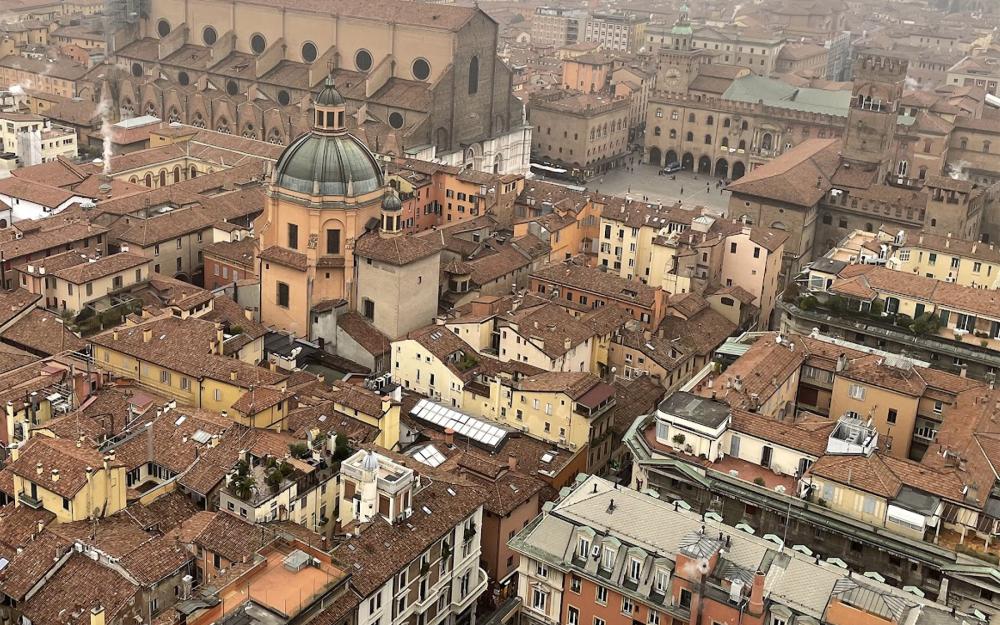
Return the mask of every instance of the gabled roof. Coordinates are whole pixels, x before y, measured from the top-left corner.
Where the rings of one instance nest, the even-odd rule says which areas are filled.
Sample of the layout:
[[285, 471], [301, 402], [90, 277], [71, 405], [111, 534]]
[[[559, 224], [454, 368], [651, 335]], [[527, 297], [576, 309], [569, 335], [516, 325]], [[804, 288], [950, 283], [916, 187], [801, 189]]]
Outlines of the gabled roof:
[[761, 197], [804, 207], [811, 207], [817, 204], [833, 186], [831, 179], [838, 167], [840, 160], [838, 152], [841, 146], [839, 139], [808, 139], [775, 159], [755, 168], [743, 177], [729, 184], [728, 190], [740, 195]]

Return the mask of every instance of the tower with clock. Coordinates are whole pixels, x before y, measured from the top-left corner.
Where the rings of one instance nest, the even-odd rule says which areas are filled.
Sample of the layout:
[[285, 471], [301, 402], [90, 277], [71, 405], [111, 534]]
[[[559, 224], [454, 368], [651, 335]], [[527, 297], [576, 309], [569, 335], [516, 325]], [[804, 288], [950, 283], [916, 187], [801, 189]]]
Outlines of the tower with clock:
[[679, 16], [671, 30], [670, 43], [661, 48], [657, 66], [658, 70], [657, 83], [658, 90], [673, 93], [686, 93], [691, 82], [697, 75], [698, 66], [709, 60], [710, 56], [706, 50], [696, 49], [693, 44], [693, 29], [690, 22], [688, 5], [684, 3], [680, 8]]

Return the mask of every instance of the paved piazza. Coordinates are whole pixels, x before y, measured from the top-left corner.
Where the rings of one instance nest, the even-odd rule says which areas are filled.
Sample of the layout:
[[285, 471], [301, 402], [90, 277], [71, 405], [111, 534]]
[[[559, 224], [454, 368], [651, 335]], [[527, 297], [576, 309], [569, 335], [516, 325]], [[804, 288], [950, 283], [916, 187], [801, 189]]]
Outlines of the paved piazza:
[[[634, 172], [630, 172], [626, 169], [616, 169], [602, 176], [595, 177], [588, 182], [587, 188], [605, 194], [621, 196], [627, 195], [639, 200], [645, 195], [651, 202], [662, 201], [665, 205], [680, 199], [684, 205], [701, 205], [722, 213], [727, 209], [729, 200], [729, 192], [716, 188], [717, 178], [685, 171], [670, 175], [658, 176], [658, 167], [642, 164], [634, 166]], [[706, 190], [706, 181], [709, 185]]]

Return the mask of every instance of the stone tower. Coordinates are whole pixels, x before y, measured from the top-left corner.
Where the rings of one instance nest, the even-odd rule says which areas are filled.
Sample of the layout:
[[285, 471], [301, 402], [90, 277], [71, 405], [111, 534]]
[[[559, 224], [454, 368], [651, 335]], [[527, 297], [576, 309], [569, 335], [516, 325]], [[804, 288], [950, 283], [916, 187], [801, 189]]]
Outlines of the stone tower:
[[902, 96], [908, 63], [905, 59], [877, 53], [861, 52], [856, 58], [853, 69], [854, 83], [848, 117], [847, 131], [842, 154], [844, 159], [853, 166], [877, 172], [876, 181], [883, 181], [889, 169], [897, 119], [898, 106]]

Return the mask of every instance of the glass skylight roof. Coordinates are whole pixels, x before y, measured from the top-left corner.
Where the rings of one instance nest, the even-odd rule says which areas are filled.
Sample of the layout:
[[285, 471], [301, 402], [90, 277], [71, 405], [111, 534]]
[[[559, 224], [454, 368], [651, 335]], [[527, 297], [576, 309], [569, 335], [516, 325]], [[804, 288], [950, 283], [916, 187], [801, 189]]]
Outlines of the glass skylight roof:
[[437, 448], [432, 445], [427, 445], [413, 453], [413, 458], [422, 463], [435, 468], [445, 462], [446, 458]]
[[465, 437], [490, 448], [498, 448], [503, 442], [507, 434], [506, 430], [490, 423], [470, 416], [448, 407], [437, 404], [427, 399], [421, 399], [411, 411], [411, 415], [418, 419], [435, 425], [443, 429], [452, 428], [457, 435]]

